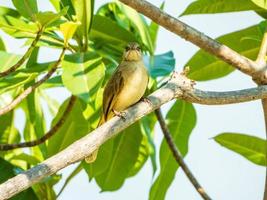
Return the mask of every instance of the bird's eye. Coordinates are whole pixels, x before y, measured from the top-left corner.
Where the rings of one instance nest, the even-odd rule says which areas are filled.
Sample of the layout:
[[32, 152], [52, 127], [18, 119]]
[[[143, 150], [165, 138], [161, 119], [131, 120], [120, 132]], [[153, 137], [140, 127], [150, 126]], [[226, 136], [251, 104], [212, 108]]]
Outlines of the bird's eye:
[[130, 50], [130, 47], [128, 46], [126, 46], [125, 50], [128, 51]]
[[136, 50], [141, 51], [141, 48], [140, 47], [136, 47]]

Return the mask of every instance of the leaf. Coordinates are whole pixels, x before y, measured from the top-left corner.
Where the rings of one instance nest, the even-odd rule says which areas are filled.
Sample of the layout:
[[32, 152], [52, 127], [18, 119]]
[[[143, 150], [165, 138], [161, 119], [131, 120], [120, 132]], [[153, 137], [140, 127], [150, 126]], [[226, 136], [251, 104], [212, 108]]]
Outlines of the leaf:
[[36, 0], [12, 0], [13, 3], [16, 8], [20, 13], [23, 17], [33, 20], [34, 18], [33, 19], [34, 13], [35, 15], [38, 11], [37, 3]]
[[46, 27], [50, 25], [61, 18], [61, 16], [64, 16], [67, 12], [67, 10], [69, 9], [65, 8], [63, 9], [58, 13], [54, 13], [50, 11], [40, 12], [38, 12], [35, 16], [37, 21], [44, 27]]
[[129, 173], [133, 167], [137, 159], [139, 151], [139, 147], [141, 143], [142, 139], [142, 134], [139, 122], [137, 122], [129, 127], [121, 134], [114, 138], [114, 143], [113, 147], [112, 156], [110, 162], [106, 162], [107, 168], [103, 173], [95, 177], [97, 184], [101, 187], [102, 191], [113, 191], [119, 189], [123, 184]]
[[3, 144], [7, 144], [18, 143], [20, 140], [20, 135], [18, 131], [15, 127], [13, 123], [14, 119], [14, 112], [10, 112], [4, 115], [0, 116], [0, 125], [1, 123], [0, 130], [0, 143]]
[[[24, 130], [24, 137], [25, 141], [30, 141], [38, 139], [36, 138], [41, 138], [45, 133], [45, 123], [43, 110], [41, 106], [40, 97], [39, 92], [35, 90], [31, 94], [30, 93], [26, 99], [24, 107], [24, 111], [27, 119], [26, 124]], [[37, 146], [35, 146], [30, 148], [32, 153], [37, 159], [42, 160], [46, 157], [47, 152], [47, 148], [45, 144], [41, 144]], [[33, 81], [31, 84], [35, 83]]]
[[72, 38], [76, 30], [80, 24], [76, 22], [66, 22], [60, 25], [60, 30], [62, 33], [64, 37], [64, 43], [67, 47], [68, 43], [68, 41]]
[[257, 165], [266, 166], [266, 147], [267, 143], [266, 140], [253, 136], [243, 134], [235, 133], [222, 133], [214, 137], [214, 140], [218, 143], [224, 147], [229, 149], [239, 154], [250, 161]]
[[56, 116], [57, 113], [59, 109], [59, 105], [60, 106], [58, 101], [55, 99], [51, 97], [47, 94], [46, 93], [45, 91], [41, 90], [40, 93], [42, 97], [43, 97], [46, 102], [48, 106], [48, 108], [50, 112], [50, 113], [53, 117]]
[[77, 19], [81, 24], [77, 31], [81, 38], [81, 39], [83, 38], [88, 40], [88, 34], [92, 23], [94, 7], [94, 0], [71, 0], [72, 2], [73, 7], [74, 7]]
[[[215, 79], [223, 77], [231, 73], [234, 69], [233, 67], [221, 60], [209, 54], [202, 50], [200, 50], [188, 61], [189, 62], [185, 65], [190, 67], [189, 78], [199, 81], [203, 81]], [[244, 29], [221, 36], [217, 40], [223, 44], [228, 46], [239, 53], [253, 60], [256, 58], [259, 48], [260, 44], [254, 41], [248, 40], [242, 40], [242, 38], [247, 36], [258, 35], [260, 38], [261, 32], [257, 25], [255, 25]]]
[[61, 11], [60, 10], [60, 0], [50, 0], [51, 3], [57, 12]]
[[[174, 140], [176, 145], [184, 157], [188, 151], [188, 143], [189, 137], [192, 131], [196, 124], [196, 113], [194, 108], [192, 104], [181, 100], [177, 100], [168, 113], [166, 119], [169, 130]], [[149, 200], [164, 200], [166, 193], [175, 177], [176, 172], [179, 166], [175, 160], [165, 140], [161, 143], [160, 152], [160, 173], [151, 187], [150, 191]]]
[[93, 100], [97, 91], [101, 86], [104, 76], [104, 72], [105, 68], [102, 62], [102, 58], [95, 53], [91, 52], [85, 53], [79, 53], [68, 55], [66, 55], [62, 63], [63, 72], [62, 79], [63, 83], [71, 93], [78, 96], [86, 102], [88, 103]]
[[16, 11], [16, 10], [6, 7], [0, 6], [0, 16], [7, 16], [7, 15], [15, 17], [15, 18], [19, 18], [20, 16], [19, 12]]
[[99, 15], [95, 15], [92, 24], [92, 29], [90, 33], [90, 39], [95, 40], [106, 41], [102, 44], [111, 43], [115, 45], [119, 45], [122, 47], [126, 46], [128, 42], [136, 41], [135, 37], [132, 33], [121, 27], [113, 21], [106, 17], [101, 16]]
[[6, 47], [3, 39], [0, 37], [0, 51], [6, 51]]
[[188, 15], [193, 14], [209, 14], [216, 13], [235, 12], [253, 10], [259, 12], [264, 11], [263, 9], [257, 6], [249, 0], [201, 0], [197, 0], [193, 2], [192, 2], [180, 16]]
[[37, 77], [37, 73], [19, 73], [15, 75], [17, 76], [10, 77], [10, 76], [0, 79], [0, 94], [4, 94], [3, 93], [22, 86], [31, 81], [36, 77]]
[[26, 23], [25, 21], [15, 18], [16, 17], [5, 15], [7, 16], [0, 16], [0, 28], [7, 33], [12, 36], [17, 37], [35, 37], [37, 30], [38, 32], [38, 28], [37, 24], [30, 23]]
[[174, 55], [172, 51], [168, 51], [170, 52], [166, 52], [166, 53], [153, 56], [149, 56], [145, 55], [144, 58], [144, 62], [147, 67], [148, 65], [148, 70], [151, 77], [154, 78], [161, 76], [165, 76], [170, 74], [174, 69], [175, 67], [175, 60]]
[[266, 11], [267, 9], [267, 1], [265, 0], [251, 0], [251, 1], [260, 7], [265, 9]]
[[117, 2], [117, 4], [126, 17], [130, 20], [139, 32], [141, 38], [143, 42], [148, 49], [149, 52], [152, 53], [154, 48], [153, 49], [153, 44], [150, 36], [149, 27], [146, 22], [144, 18], [135, 10], [123, 4], [124, 3]]
[[[1, 158], [0, 159], [0, 169], [2, 173], [0, 173], [0, 183], [2, 183], [6, 181], [10, 178], [14, 177], [16, 174], [17, 176], [16, 171], [21, 171], [21, 169], [12, 165], [12, 164], [8, 162]], [[33, 191], [32, 188], [30, 188], [23, 191], [10, 199], [15, 200], [20, 200], [25, 199], [38, 200], [38, 199], [36, 195]]]
[[[47, 144], [48, 153], [47, 157], [49, 157], [57, 153], [65, 148], [71, 144], [75, 141], [84, 136], [88, 133], [89, 127], [89, 125], [83, 115], [82, 104], [82, 102], [77, 99], [65, 122], [59, 129], [55, 134], [55, 135], [48, 140], [48, 146]], [[52, 126], [61, 118], [68, 103], [69, 99], [63, 103], [59, 109], [57, 116], [53, 119]]]
[[6, 70], [10, 68], [12, 66], [17, 63], [17, 62], [21, 57], [20, 55], [8, 53], [4, 51], [0, 51], [0, 70], [1, 72]]

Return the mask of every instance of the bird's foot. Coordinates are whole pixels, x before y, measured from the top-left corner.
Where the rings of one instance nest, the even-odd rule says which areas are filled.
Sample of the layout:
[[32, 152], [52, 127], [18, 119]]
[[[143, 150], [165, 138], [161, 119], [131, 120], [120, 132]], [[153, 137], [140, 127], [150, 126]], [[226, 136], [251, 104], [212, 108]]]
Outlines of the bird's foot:
[[152, 102], [146, 97], [142, 97], [141, 100], [142, 101], [150, 105], [151, 106], [153, 106]]
[[126, 112], [122, 111], [117, 111], [113, 109], [114, 110], [112, 110], [115, 115], [121, 118], [125, 121], [126, 119]]

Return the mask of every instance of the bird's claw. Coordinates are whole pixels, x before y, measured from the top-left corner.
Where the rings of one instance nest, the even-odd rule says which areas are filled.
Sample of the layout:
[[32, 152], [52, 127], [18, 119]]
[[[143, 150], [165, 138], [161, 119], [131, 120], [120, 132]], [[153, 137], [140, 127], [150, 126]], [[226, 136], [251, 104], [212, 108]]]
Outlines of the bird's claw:
[[112, 110], [115, 115], [121, 118], [125, 121], [126, 119], [126, 112], [122, 111], [117, 111], [113, 109], [114, 110]]
[[141, 100], [142, 101], [150, 105], [151, 107], [153, 105], [151, 101], [146, 97], [142, 97]]

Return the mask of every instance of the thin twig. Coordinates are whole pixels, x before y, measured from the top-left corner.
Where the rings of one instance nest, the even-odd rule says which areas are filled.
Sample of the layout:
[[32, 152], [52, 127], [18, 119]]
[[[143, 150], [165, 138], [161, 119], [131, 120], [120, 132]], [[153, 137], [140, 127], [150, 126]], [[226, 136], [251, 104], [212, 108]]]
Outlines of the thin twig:
[[162, 115], [160, 108], [155, 110], [155, 113], [159, 122], [160, 126], [165, 138], [168, 145], [173, 155], [173, 156], [177, 162], [183, 170], [186, 175], [197, 191], [202, 197], [203, 199], [207, 200], [211, 200], [211, 199], [208, 195], [190, 170], [186, 163], [185, 163], [181, 154], [176, 146], [174, 141]]
[[[259, 73], [264, 73], [258, 70], [262, 67], [255, 62], [241, 55], [235, 51], [224, 45], [216, 41], [204, 34], [174, 17], [171, 16], [165, 12], [161, 10], [152, 4], [144, 0], [119, 0], [123, 3], [131, 7], [142, 14], [149, 18], [156, 23], [160, 25], [170, 31], [191, 42], [204, 50], [217, 57], [241, 71], [251, 76], [258, 76], [254, 79], [263, 78], [257, 74]], [[267, 80], [261, 80], [266, 82]]]
[[75, 96], [71, 96], [71, 97], [65, 110], [58, 122], [44, 135], [40, 138], [33, 141], [24, 142], [15, 144], [0, 144], [0, 151], [5, 151], [14, 149], [19, 148], [32, 147], [43, 143], [55, 134], [58, 130], [65, 122], [74, 105], [76, 98]]
[[45, 76], [31, 86], [29, 87], [25, 90], [18, 96], [12, 102], [6, 106], [0, 109], [0, 116], [5, 114], [12, 110], [13, 109], [24, 99], [32, 92], [43, 83], [51, 77], [56, 70], [57, 68], [60, 64], [64, 57], [65, 52], [66, 48], [63, 48], [60, 56], [56, 63], [53, 66], [48, 72]]
[[40, 39], [44, 30], [44, 29], [41, 28], [37, 33], [36, 37], [35, 38], [30, 46], [26, 52], [18, 62], [8, 69], [2, 72], [0, 72], [0, 78], [4, 77], [8, 75], [13, 72], [21, 66], [31, 54], [34, 49], [36, 45]]
[[63, 49], [60, 56], [58, 60], [54, 65], [48, 72], [45, 76], [31, 86], [29, 87], [25, 90], [15, 99], [8, 105], [1, 109], [0, 110], [0, 116], [8, 112], [14, 108], [17, 105], [24, 99], [33, 91], [43, 83], [51, 77], [56, 70], [59, 65], [61, 62], [64, 56], [65, 52], [66, 49], [64, 47]]

